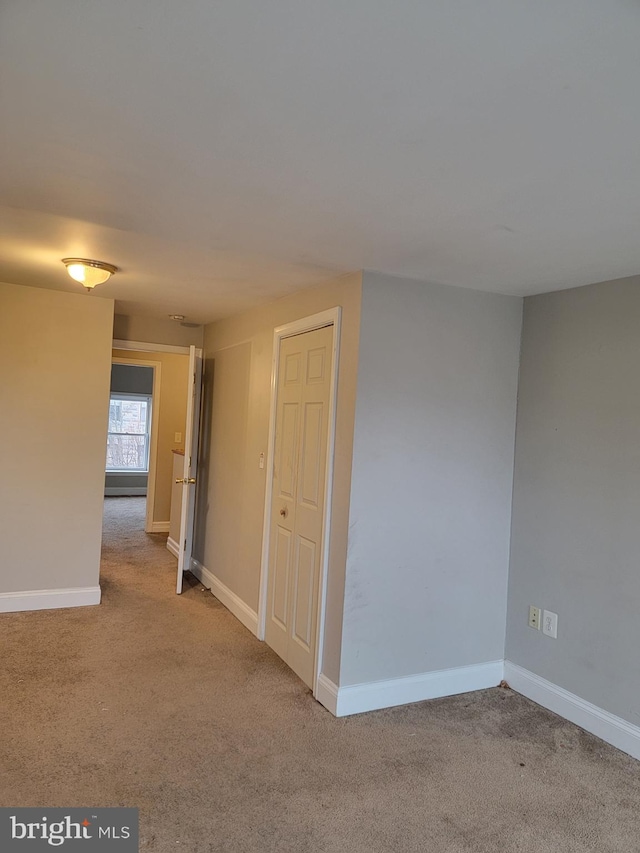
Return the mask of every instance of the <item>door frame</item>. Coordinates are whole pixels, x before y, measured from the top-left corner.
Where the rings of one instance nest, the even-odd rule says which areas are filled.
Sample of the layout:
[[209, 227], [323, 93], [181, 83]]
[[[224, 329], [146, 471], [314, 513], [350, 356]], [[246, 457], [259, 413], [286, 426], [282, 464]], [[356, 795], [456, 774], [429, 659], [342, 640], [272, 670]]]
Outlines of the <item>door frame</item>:
[[195, 512], [197, 495], [196, 486], [199, 469], [200, 432], [202, 421], [202, 387], [204, 367], [203, 350], [192, 345], [190, 349], [188, 370], [189, 382], [186, 414], [184, 452], [182, 471], [182, 490], [180, 504], [180, 525], [178, 545], [179, 546], [176, 585], [176, 594], [182, 594], [184, 573], [191, 570], [195, 529]]
[[[152, 429], [150, 453], [151, 454], [148, 479], [145, 521], [145, 532], [149, 533], [158, 532], [165, 532], [166, 528], [160, 531], [154, 529], [153, 515], [155, 506], [155, 489], [157, 458], [157, 429], [159, 421], [152, 410]], [[180, 354], [189, 356], [190, 350], [189, 346], [180, 346], [158, 343], [112, 339], [112, 350], [155, 353], [169, 353]], [[153, 397], [153, 409], [159, 411], [160, 380], [161, 362], [144, 362], [140, 360], [134, 360], [130, 362], [125, 360], [126, 363], [143, 366], [154, 366], [154, 374]], [[203, 349], [196, 347], [196, 352], [202, 356]], [[154, 437], [154, 426], [156, 430]]]
[[162, 352], [178, 354], [184, 354], [189, 355], [190, 350], [189, 346], [180, 346], [133, 341], [118, 339], [112, 339], [112, 349], [126, 350], [140, 352]]
[[320, 670], [323, 653], [331, 525], [336, 421], [336, 412], [341, 314], [341, 307], [332, 308], [274, 328], [270, 400], [270, 415], [267, 454], [267, 469], [260, 578], [257, 636], [261, 640], [265, 640], [268, 598], [268, 582], [273, 474], [273, 467], [275, 456], [275, 438], [280, 344], [283, 339], [328, 326], [333, 326], [332, 349], [332, 365], [330, 383], [327, 451], [326, 458], [322, 541], [317, 596], [317, 620], [313, 682], [313, 696], [317, 693]]
[[158, 428], [159, 422], [159, 406], [161, 383], [161, 362], [149, 360], [128, 359], [112, 356], [111, 362], [133, 366], [150, 367], [153, 371], [151, 426], [149, 456], [149, 466], [147, 484], [147, 493], [145, 505], [145, 532], [149, 533], [153, 532], [153, 517], [155, 505], [155, 491], [157, 463]]

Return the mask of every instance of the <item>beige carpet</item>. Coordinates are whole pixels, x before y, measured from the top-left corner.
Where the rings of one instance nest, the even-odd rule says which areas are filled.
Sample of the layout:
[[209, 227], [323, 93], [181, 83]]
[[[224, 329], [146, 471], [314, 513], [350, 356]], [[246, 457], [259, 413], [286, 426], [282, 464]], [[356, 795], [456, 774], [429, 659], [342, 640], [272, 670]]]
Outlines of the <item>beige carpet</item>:
[[141, 814], [141, 851], [348, 853], [388, 851], [572, 853], [573, 851], [640, 851], [640, 764], [508, 690], [498, 689], [337, 720], [315, 702], [303, 684], [192, 578], [180, 599], [174, 594], [175, 560], [165, 549], [163, 536], [142, 533], [143, 499], [108, 498], [103, 559], [103, 604], [99, 607], [0, 616], [1, 659], [0, 806], [137, 806]]

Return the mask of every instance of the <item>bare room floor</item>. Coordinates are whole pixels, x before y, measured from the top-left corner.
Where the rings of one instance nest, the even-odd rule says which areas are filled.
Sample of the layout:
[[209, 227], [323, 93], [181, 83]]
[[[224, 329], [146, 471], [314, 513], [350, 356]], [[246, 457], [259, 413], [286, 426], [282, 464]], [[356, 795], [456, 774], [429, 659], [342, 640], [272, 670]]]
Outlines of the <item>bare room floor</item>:
[[313, 700], [308, 690], [264, 644], [259, 642], [191, 576], [182, 597], [174, 595], [176, 561], [164, 548], [164, 537], [142, 533], [144, 499], [113, 498], [106, 501], [101, 607], [0, 615], [1, 741], [0, 806], [139, 806], [142, 850], [326, 853], [388, 851], [574, 853], [640, 850], [640, 764], [511, 691], [496, 689], [337, 720]]

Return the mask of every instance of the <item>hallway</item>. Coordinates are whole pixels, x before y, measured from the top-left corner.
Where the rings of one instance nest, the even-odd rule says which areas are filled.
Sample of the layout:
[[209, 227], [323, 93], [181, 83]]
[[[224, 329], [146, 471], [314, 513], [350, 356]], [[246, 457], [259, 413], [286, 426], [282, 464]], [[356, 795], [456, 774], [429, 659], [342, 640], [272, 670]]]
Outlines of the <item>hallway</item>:
[[0, 805], [140, 807], [141, 849], [161, 853], [178, 850], [194, 853], [284, 853], [366, 853], [370, 851], [433, 851], [437, 853], [489, 853], [495, 851], [622, 853], [636, 849], [640, 825], [640, 764], [508, 690], [498, 689], [337, 720], [311, 698], [309, 691], [265, 645], [259, 642], [189, 574], [182, 597], [174, 595], [176, 561], [165, 548], [165, 536], [143, 533], [144, 499], [111, 498], [106, 501], [101, 607], [2, 615]]

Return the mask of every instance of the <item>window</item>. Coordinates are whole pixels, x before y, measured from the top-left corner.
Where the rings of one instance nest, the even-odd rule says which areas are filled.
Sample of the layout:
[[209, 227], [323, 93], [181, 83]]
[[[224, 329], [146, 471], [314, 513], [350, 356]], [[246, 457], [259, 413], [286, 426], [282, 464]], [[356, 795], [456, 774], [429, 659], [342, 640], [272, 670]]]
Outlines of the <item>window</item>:
[[151, 396], [134, 394], [111, 393], [110, 401], [107, 450], [106, 471], [148, 473], [151, 417]]

